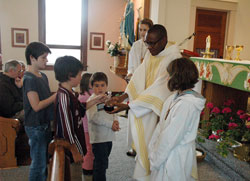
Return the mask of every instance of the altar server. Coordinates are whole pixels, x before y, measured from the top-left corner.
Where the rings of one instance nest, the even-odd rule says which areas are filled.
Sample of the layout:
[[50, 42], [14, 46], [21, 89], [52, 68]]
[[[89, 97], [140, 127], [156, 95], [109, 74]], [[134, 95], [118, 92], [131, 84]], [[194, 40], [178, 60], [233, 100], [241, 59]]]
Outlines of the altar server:
[[204, 108], [205, 100], [200, 94], [191, 89], [194, 88], [194, 84], [198, 82], [198, 70], [191, 60], [184, 58], [180, 58], [171, 62], [168, 67], [167, 70], [169, 74], [168, 89], [171, 91], [177, 91], [164, 102], [159, 122], [153, 134], [148, 148], [151, 174], [151, 180], [164, 181], [189, 181], [198, 179], [197, 172], [195, 141], [197, 135], [197, 131], [200, 118], [200, 114], [203, 108]]

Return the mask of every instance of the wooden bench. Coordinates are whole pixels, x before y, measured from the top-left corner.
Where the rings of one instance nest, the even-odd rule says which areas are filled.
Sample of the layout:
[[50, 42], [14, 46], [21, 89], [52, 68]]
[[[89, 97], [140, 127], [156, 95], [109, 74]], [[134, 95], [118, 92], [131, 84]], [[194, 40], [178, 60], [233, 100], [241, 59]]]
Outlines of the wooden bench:
[[19, 127], [19, 121], [20, 120], [1, 117], [0, 118], [0, 168], [5, 168], [16, 167], [17, 165], [17, 161], [15, 155], [15, 141]]

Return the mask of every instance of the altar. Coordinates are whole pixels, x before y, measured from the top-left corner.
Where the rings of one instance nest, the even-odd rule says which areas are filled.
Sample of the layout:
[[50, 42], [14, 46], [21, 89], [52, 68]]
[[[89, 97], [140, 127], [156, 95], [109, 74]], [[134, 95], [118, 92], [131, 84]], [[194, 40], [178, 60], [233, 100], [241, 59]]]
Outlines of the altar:
[[[201, 92], [203, 96], [207, 99], [207, 102], [212, 102], [215, 106], [223, 105], [224, 101], [228, 99], [234, 100], [236, 105], [238, 109], [243, 109], [241, 110], [247, 111], [248, 100], [250, 89], [250, 60], [237, 61], [220, 59], [212, 58], [190, 57], [190, 58], [195, 64], [199, 72], [199, 77], [202, 81], [202, 88]], [[205, 110], [204, 118], [207, 119], [209, 115], [208, 110]]]

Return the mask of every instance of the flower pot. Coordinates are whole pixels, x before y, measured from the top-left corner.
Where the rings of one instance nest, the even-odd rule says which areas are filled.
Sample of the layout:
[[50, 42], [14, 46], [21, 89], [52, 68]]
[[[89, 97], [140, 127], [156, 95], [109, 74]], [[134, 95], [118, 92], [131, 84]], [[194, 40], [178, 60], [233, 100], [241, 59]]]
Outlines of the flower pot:
[[120, 60], [118, 56], [114, 56], [114, 67], [118, 67], [120, 62]]
[[248, 161], [246, 162], [250, 161], [250, 143], [242, 143], [241, 145], [235, 148], [234, 149], [234, 156], [239, 159], [243, 161]]

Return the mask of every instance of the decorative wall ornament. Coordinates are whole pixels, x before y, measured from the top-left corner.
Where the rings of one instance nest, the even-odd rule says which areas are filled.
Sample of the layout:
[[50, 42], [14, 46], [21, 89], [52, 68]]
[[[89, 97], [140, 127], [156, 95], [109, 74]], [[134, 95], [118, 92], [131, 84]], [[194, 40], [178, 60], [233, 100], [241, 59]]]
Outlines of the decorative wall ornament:
[[20, 28], [11, 28], [12, 45], [12, 47], [26, 47], [29, 43], [29, 33], [28, 29]]
[[104, 47], [105, 35], [106, 34], [102, 33], [91, 32], [90, 35], [90, 50], [104, 50]]

